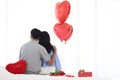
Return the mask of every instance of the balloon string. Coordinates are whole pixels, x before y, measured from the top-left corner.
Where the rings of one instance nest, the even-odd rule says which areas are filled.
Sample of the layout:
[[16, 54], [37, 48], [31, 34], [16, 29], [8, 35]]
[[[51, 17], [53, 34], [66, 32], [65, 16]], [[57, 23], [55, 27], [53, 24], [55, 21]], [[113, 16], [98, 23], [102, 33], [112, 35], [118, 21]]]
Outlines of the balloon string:
[[64, 41], [64, 44], [66, 44], [66, 41]]
[[63, 60], [64, 56], [63, 55], [64, 54], [63, 51], [63, 41], [62, 43], [62, 67], [63, 65], [62, 70], [64, 66]]

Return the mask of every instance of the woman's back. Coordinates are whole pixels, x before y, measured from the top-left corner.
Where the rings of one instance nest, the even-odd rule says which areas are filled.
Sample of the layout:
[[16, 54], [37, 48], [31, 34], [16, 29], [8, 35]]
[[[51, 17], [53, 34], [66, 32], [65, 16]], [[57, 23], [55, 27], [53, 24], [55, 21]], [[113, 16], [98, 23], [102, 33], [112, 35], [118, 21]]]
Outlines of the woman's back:
[[[50, 42], [50, 37], [48, 32], [44, 31], [41, 33], [41, 37], [39, 41], [39, 44], [45, 47], [51, 58], [52, 54], [53, 56], [54, 51], [54, 47]], [[56, 53], [56, 57], [54, 61], [53, 65], [57, 70], [61, 70], [61, 66], [59, 58], [57, 54]], [[41, 66], [45, 67], [46, 66], [50, 66], [48, 63], [43, 60], [42, 59], [42, 63]]]

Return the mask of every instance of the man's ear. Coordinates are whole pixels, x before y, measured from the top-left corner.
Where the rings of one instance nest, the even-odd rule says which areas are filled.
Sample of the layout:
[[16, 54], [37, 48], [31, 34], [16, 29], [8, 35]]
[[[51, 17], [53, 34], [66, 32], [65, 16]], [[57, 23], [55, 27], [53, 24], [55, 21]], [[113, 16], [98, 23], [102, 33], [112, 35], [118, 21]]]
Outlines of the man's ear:
[[32, 36], [30, 36], [30, 39], [32, 39]]
[[32, 35], [31, 37], [30, 35], [30, 39], [33, 39]]

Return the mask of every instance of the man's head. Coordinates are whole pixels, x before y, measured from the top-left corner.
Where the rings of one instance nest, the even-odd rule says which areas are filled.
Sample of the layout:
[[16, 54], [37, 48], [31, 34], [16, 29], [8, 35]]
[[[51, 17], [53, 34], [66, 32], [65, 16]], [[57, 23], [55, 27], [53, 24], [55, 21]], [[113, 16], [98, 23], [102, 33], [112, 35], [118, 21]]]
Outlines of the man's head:
[[41, 35], [41, 31], [39, 29], [35, 28], [34, 27], [31, 31], [31, 38], [34, 39], [39, 39]]

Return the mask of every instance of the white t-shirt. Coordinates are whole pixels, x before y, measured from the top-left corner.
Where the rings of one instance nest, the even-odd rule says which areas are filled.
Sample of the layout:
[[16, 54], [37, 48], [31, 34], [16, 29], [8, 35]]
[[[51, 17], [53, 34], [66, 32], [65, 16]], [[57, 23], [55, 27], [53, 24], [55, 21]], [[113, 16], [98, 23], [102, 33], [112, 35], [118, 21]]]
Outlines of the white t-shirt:
[[35, 41], [31, 41], [33, 40], [30, 41], [22, 46], [20, 52], [19, 60], [20, 59], [22, 59], [26, 61], [27, 63], [27, 68], [25, 73], [30, 74], [38, 74], [40, 71], [41, 65], [40, 67], [42, 59], [46, 60], [44, 61], [49, 61], [50, 59], [50, 57], [45, 48], [39, 44]]

